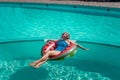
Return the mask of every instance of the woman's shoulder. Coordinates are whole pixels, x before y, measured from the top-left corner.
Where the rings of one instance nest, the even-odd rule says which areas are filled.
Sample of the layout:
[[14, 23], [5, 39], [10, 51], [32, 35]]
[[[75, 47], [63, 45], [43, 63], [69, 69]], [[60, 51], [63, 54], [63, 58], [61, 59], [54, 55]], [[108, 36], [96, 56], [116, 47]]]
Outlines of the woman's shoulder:
[[69, 40], [68, 39], [69, 43], [74, 43], [75, 44], [77, 43], [73, 40]]
[[68, 39], [67, 41], [72, 42], [74, 41]]

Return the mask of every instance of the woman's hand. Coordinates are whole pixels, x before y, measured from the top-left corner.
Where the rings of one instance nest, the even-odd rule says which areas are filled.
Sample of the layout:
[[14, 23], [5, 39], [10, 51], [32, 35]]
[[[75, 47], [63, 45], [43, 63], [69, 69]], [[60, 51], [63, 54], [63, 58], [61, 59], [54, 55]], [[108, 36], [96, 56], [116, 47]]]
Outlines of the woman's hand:
[[90, 50], [88, 48], [84, 48], [84, 50]]

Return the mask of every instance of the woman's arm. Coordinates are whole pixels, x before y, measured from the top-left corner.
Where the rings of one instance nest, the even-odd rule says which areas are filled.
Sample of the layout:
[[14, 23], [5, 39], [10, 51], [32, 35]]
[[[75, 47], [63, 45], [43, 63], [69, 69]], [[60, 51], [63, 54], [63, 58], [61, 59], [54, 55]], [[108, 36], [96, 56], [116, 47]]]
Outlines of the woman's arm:
[[70, 42], [76, 44], [76, 46], [84, 50], [90, 50], [86, 48], [85, 48], [82, 46], [76, 43], [71, 40], [69, 40]]
[[77, 46], [78, 47], [84, 50], [90, 50], [88, 49], [83, 47], [83, 46], [76, 44]]

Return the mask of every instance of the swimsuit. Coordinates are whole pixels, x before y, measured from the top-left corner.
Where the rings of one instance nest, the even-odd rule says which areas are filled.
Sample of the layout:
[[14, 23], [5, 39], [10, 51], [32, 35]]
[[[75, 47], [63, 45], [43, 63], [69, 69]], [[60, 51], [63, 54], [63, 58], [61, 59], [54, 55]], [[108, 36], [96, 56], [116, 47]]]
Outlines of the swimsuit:
[[57, 42], [57, 46], [55, 50], [59, 51], [63, 51], [68, 45], [68, 43], [64, 40], [60, 40]]

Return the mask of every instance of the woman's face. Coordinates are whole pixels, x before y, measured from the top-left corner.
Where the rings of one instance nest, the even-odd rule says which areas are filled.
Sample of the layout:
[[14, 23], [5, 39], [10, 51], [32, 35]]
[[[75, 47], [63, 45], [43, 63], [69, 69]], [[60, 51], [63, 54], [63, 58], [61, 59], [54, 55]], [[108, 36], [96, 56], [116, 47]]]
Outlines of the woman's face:
[[63, 33], [61, 37], [63, 38], [61, 39], [65, 39], [65, 40], [69, 38], [69, 34], [67, 33]]

